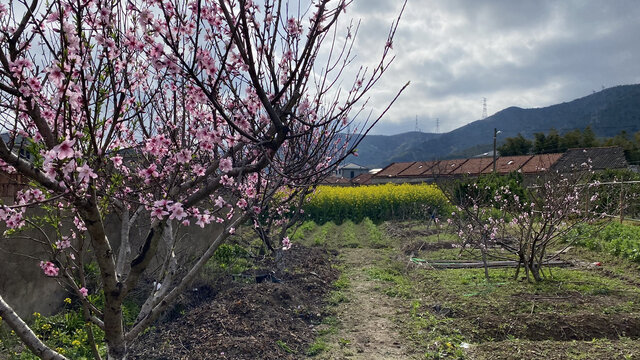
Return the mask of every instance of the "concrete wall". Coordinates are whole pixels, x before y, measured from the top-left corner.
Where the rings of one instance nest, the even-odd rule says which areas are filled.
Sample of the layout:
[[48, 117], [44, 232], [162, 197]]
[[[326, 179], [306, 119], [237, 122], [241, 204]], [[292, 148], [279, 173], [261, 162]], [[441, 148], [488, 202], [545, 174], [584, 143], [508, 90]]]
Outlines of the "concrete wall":
[[[31, 237], [43, 241], [45, 236], [36, 230], [30, 230], [10, 236], [0, 236], [0, 293], [7, 303], [11, 305], [21, 317], [28, 318], [36, 311], [46, 316], [55, 313], [62, 307], [64, 298], [69, 296], [68, 291], [61, 287], [56, 279], [45, 276], [39, 266], [40, 261], [48, 259], [48, 253], [45, 246], [24, 237]], [[206, 248], [223, 228], [220, 224], [213, 223], [204, 228], [194, 225], [188, 228], [180, 227], [176, 228], [178, 241], [175, 253], [182, 262], [188, 262], [193, 259], [194, 255]], [[132, 249], [133, 255], [137, 252], [147, 234], [149, 219], [149, 214], [142, 214], [131, 231]], [[120, 228], [121, 220], [116, 214], [108, 216], [105, 223], [108, 236], [116, 254], [120, 244]], [[152, 282], [151, 276], [159, 271], [164, 257], [167, 252], [167, 247], [163, 243], [159, 248], [158, 255], [152, 262], [142, 282]], [[30, 210], [27, 215], [41, 214], [42, 210]], [[48, 228], [45, 233], [54, 234], [54, 229]], [[0, 227], [0, 232], [4, 233], [5, 228]]]

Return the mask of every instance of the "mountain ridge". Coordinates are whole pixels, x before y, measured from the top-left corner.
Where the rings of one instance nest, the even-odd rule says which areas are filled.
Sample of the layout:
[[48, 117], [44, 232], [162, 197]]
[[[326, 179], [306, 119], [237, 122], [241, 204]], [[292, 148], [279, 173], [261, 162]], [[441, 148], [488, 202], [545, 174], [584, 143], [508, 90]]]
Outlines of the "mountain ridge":
[[353, 162], [370, 167], [381, 167], [392, 162], [407, 161], [422, 161], [471, 156], [492, 150], [493, 128], [501, 130], [498, 140], [516, 136], [519, 132], [526, 138], [532, 138], [535, 132], [547, 132], [553, 127], [561, 133], [590, 126], [597, 137], [613, 137], [622, 130], [632, 133], [640, 130], [640, 84], [612, 87], [574, 100], [543, 107], [526, 109], [514, 106], [506, 108], [482, 120], [477, 120], [449, 132], [440, 134], [414, 132], [392, 135], [367, 135], [358, 147], [358, 157], [349, 156], [345, 162]]

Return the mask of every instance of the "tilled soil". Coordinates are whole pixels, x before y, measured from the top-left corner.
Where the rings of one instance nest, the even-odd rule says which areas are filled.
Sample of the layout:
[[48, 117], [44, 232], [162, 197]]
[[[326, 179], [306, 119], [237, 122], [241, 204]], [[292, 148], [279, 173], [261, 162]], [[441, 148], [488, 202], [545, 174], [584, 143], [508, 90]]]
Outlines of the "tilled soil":
[[270, 259], [257, 265], [262, 269], [271, 269], [275, 272], [273, 278], [269, 277], [261, 283], [246, 283], [231, 281], [222, 282], [209, 291], [209, 297], [197, 299], [196, 305], [189, 299], [191, 295], [203, 296], [192, 291], [186, 294], [173, 319], [157, 324], [154, 330], [144, 335], [132, 352], [135, 359], [298, 359], [303, 356], [310, 343], [315, 338], [314, 328], [322, 318], [323, 300], [339, 273], [332, 266], [336, 255], [319, 248], [310, 248], [297, 244], [284, 254], [284, 258], [277, 267]]

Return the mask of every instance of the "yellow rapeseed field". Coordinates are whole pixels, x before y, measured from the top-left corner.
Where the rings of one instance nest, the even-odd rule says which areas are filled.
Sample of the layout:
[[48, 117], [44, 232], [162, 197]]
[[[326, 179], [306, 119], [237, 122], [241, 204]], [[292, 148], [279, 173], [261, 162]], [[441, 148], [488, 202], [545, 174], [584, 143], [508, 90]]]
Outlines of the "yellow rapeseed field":
[[374, 221], [414, 219], [425, 218], [429, 216], [450, 213], [450, 205], [442, 192], [436, 185], [420, 184], [386, 184], [369, 186], [349, 187], [319, 186], [315, 193], [311, 195], [309, 201], [305, 207], [305, 211], [312, 220], [321, 223], [332, 221], [339, 223], [348, 219], [358, 222], [367, 217]]

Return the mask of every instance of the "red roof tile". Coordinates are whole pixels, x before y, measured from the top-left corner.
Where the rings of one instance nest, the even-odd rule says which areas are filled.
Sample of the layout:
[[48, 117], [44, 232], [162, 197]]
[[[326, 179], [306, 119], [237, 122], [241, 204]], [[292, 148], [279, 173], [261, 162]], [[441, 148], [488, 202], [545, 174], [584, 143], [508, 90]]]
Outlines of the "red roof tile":
[[[506, 174], [515, 171], [519, 170], [523, 165], [533, 157], [532, 155], [522, 155], [518, 156], [509, 156], [499, 157], [496, 161], [496, 172], [502, 174]], [[482, 171], [483, 174], [490, 173], [493, 171], [493, 164]]]
[[352, 179], [351, 178], [351, 183], [354, 184], [361, 185], [365, 185], [370, 183], [370, 179], [375, 175], [367, 173], [363, 173], [359, 175]]
[[321, 181], [320, 184], [325, 185], [350, 185], [350, 181], [347, 179], [342, 177], [334, 176], [328, 176], [328, 177]]
[[541, 154], [535, 155], [520, 168], [521, 172], [527, 174], [542, 172], [547, 170], [562, 157], [563, 153], [554, 153], [550, 154]]
[[477, 175], [481, 173], [484, 169], [491, 165], [492, 165], [493, 159], [494, 158], [484, 157], [482, 158], [474, 158], [470, 159], [466, 162], [454, 170], [450, 175]]
[[430, 161], [426, 162], [415, 162], [410, 166], [397, 175], [401, 177], [406, 176], [416, 176], [420, 175], [424, 173], [430, 169], [439, 162], [436, 161]]
[[451, 160], [444, 160], [440, 161], [430, 169], [424, 172], [422, 175], [450, 175], [454, 171], [460, 166], [467, 162], [470, 159], [453, 159]]
[[382, 177], [386, 178], [391, 177], [397, 177], [399, 173], [411, 166], [415, 162], [400, 162], [398, 163], [393, 163], [389, 165], [376, 174], [375, 173], [375, 177]]

